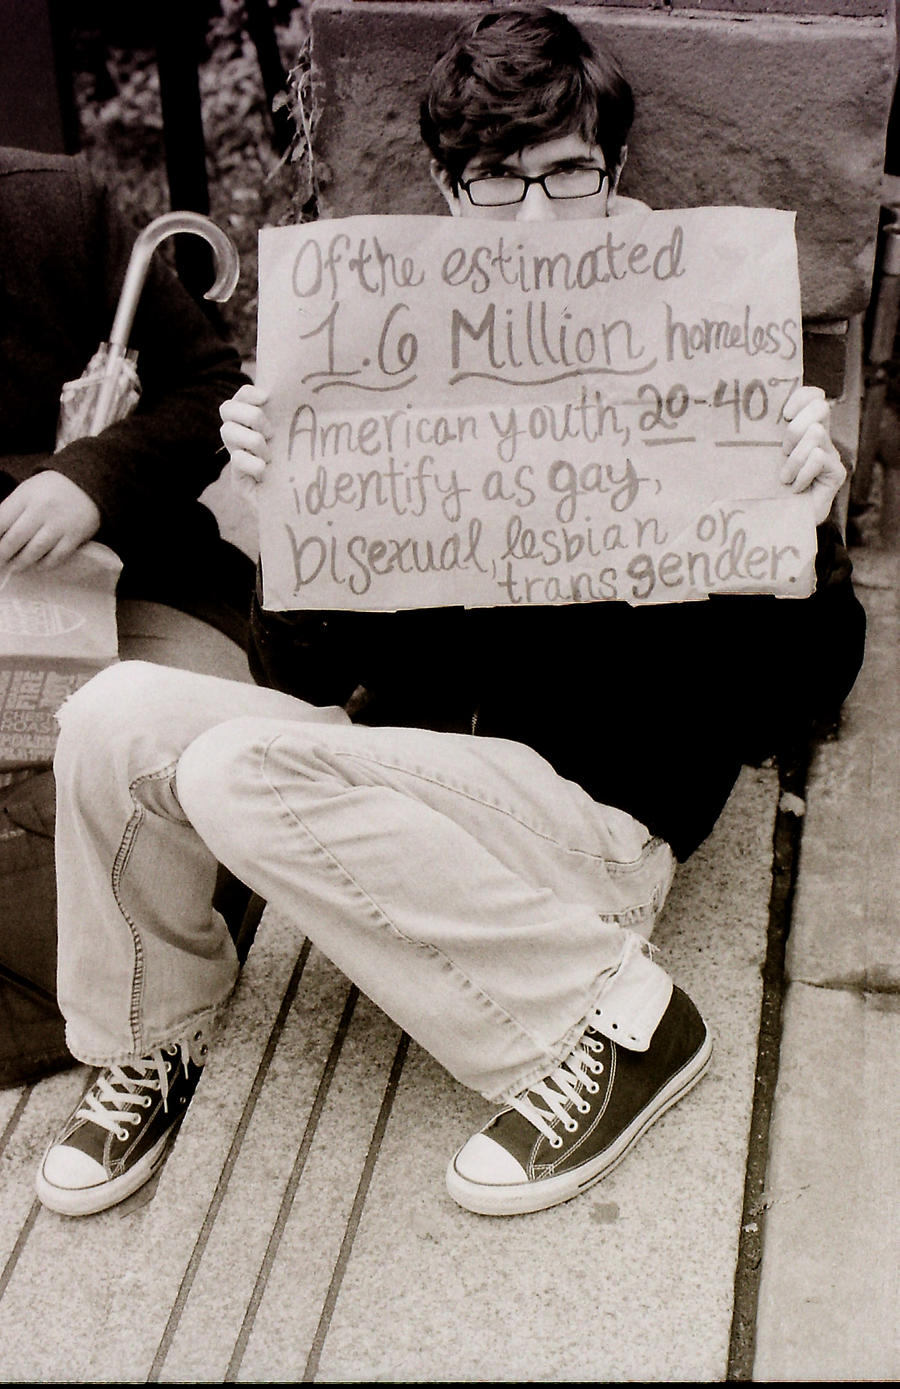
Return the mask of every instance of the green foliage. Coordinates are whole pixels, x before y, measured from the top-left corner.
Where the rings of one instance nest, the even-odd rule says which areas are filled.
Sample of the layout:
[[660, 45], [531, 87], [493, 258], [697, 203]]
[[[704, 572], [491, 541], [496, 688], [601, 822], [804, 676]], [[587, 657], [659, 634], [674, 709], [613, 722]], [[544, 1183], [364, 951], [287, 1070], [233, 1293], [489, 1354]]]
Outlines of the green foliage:
[[[255, 355], [257, 287], [257, 234], [260, 227], [310, 219], [315, 209], [309, 154], [310, 119], [307, 5], [304, 0], [272, 6], [278, 49], [290, 84], [274, 105], [288, 107], [297, 131], [288, 155], [280, 155], [263, 86], [257, 52], [248, 32], [242, 0], [220, 0], [210, 11], [204, 42], [198, 44], [198, 65], [211, 217], [233, 237], [241, 256], [241, 278], [235, 294], [222, 313], [232, 337], [245, 359]], [[138, 227], [169, 209], [159, 81], [152, 41], [133, 26], [126, 45], [120, 28], [110, 21], [75, 29], [73, 46], [76, 62], [74, 82], [82, 151]], [[171, 254], [171, 242], [159, 252]]]

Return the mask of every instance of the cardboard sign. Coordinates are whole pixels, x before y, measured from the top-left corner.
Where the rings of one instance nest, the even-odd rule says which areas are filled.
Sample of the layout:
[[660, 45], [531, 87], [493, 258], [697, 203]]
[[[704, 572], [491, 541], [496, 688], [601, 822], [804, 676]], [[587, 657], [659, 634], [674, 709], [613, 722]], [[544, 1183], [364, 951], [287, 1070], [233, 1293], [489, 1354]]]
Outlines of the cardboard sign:
[[92, 676], [118, 658], [115, 595], [121, 563], [113, 551], [94, 541], [81, 546], [64, 564], [47, 571], [32, 569], [20, 573], [0, 572], [0, 770], [51, 762], [57, 739], [56, 711], [68, 696]]
[[794, 497], [781, 481], [784, 404], [802, 380], [801, 312], [792, 212], [711, 207], [544, 224], [429, 217], [358, 217], [261, 232], [258, 383], [269, 391], [272, 459], [260, 488], [260, 537], [266, 608], [389, 610], [447, 605], [485, 606], [623, 600], [632, 604], [682, 601], [721, 591], [807, 596], [814, 585], [815, 525], [808, 497]]

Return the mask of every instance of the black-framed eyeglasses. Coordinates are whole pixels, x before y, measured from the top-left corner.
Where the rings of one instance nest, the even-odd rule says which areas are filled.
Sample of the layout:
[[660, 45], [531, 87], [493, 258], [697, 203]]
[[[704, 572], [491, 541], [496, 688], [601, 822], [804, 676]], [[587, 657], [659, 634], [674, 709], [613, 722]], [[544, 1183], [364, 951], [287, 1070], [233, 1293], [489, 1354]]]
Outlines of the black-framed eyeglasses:
[[577, 199], [593, 196], [600, 192], [608, 175], [607, 170], [597, 167], [574, 167], [553, 171], [537, 177], [507, 173], [488, 174], [458, 181], [472, 204], [479, 207], [494, 207], [511, 205], [523, 202], [531, 184], [539, 184], [547, 197], [553, 200]]

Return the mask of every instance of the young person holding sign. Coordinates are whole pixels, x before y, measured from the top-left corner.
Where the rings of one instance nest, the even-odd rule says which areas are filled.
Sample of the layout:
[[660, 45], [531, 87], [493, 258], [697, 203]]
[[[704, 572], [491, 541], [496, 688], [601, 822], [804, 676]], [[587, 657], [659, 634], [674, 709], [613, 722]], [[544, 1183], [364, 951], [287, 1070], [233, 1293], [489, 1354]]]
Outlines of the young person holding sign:
[[[767, 752], [847, 695], [861, 660], [863, 622], [836, 534], [824, 523], [845, 473], [828, 434], [828, 408], [820, 390], [799, 389], [784, 408], [784, 495], [809, 494], [822, 527], [816, 593], [800, 601], [753, 595], [637, 608], [621, 602], [362, 613], [253, 612], [256, 689], [136, 664], [103, 672], [63, 709], [59, 750], [60, 997], [74, 1054], [106, 1069], [43, 1159], [37, 1186], [43, 1202], [67, 1214], [91, 1213], [121, 1200], [150, 1176], [200, 1072], [215, 1011], [230, 993], [238, 970], [227, 932], [209, 910], [217, 861], [287, 914], [348, 976], [462, 1082], [505, 1107], [453, 1157], [446, 1176], [452, 1197], [474, 1212], [512, 1215], [570, 1199], [608, 1173], [652, 1122], [699, 1080], [711, 1053], [710, 1035], [696, 1007], [651, 957], [647, 941], [676, 867], [710, 831], [744, 760]], [[611, 217], [623, 208], [617, 189], [633, 109], [630, 89], [610, 56], [592, 50], [569, 20], [551, 11], [496, 8], [460, 35], [433, 70], [421, 120], [436, 179], [454, 217], [519, 220]], [[252, 490], [268, 464], [266, 394], [245, 387], [223, 408], [223, 437], [242, 485]]]

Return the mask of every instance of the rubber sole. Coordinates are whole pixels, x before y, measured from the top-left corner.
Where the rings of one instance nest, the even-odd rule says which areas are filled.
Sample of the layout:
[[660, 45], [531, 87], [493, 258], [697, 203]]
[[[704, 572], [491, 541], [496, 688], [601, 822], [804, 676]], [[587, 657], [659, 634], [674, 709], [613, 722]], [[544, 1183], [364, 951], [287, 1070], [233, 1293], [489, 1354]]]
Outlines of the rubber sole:
[[93, 1186], [81, 1188], [63, 1188], [48, 1181], [44, 1175], [44, 1159], [39, 1169], [36, 1180], [36, 1192], [43, 1205], [57, 1213], [69, 1216], [82, 1216], [98, 1213], [122, 1202], [143, 1186], [151, 1179], [162, 1163], [176, 1126], [172, 1126], [158, 1141], [133, 1167], [119, 1176]]
[[607, 1176], [623, 1159], [640, 1137], [700, 1080], [708, 1065], [712, 1054], [712, 1040], [707, 1030], [705, 1040], [694, 1054], [611, 1145], [593, 1159], [570, 1171], [556, 1176], [512, 1184], [479, 1184], [463, 1176], [456, 1167], [457, 1152], [447, 1169], [446, 1182], [448, 1193], [462, 1207], [476, 1214], [499, 1216], [532, 1213], [558, 1205], [576, 1197]]

